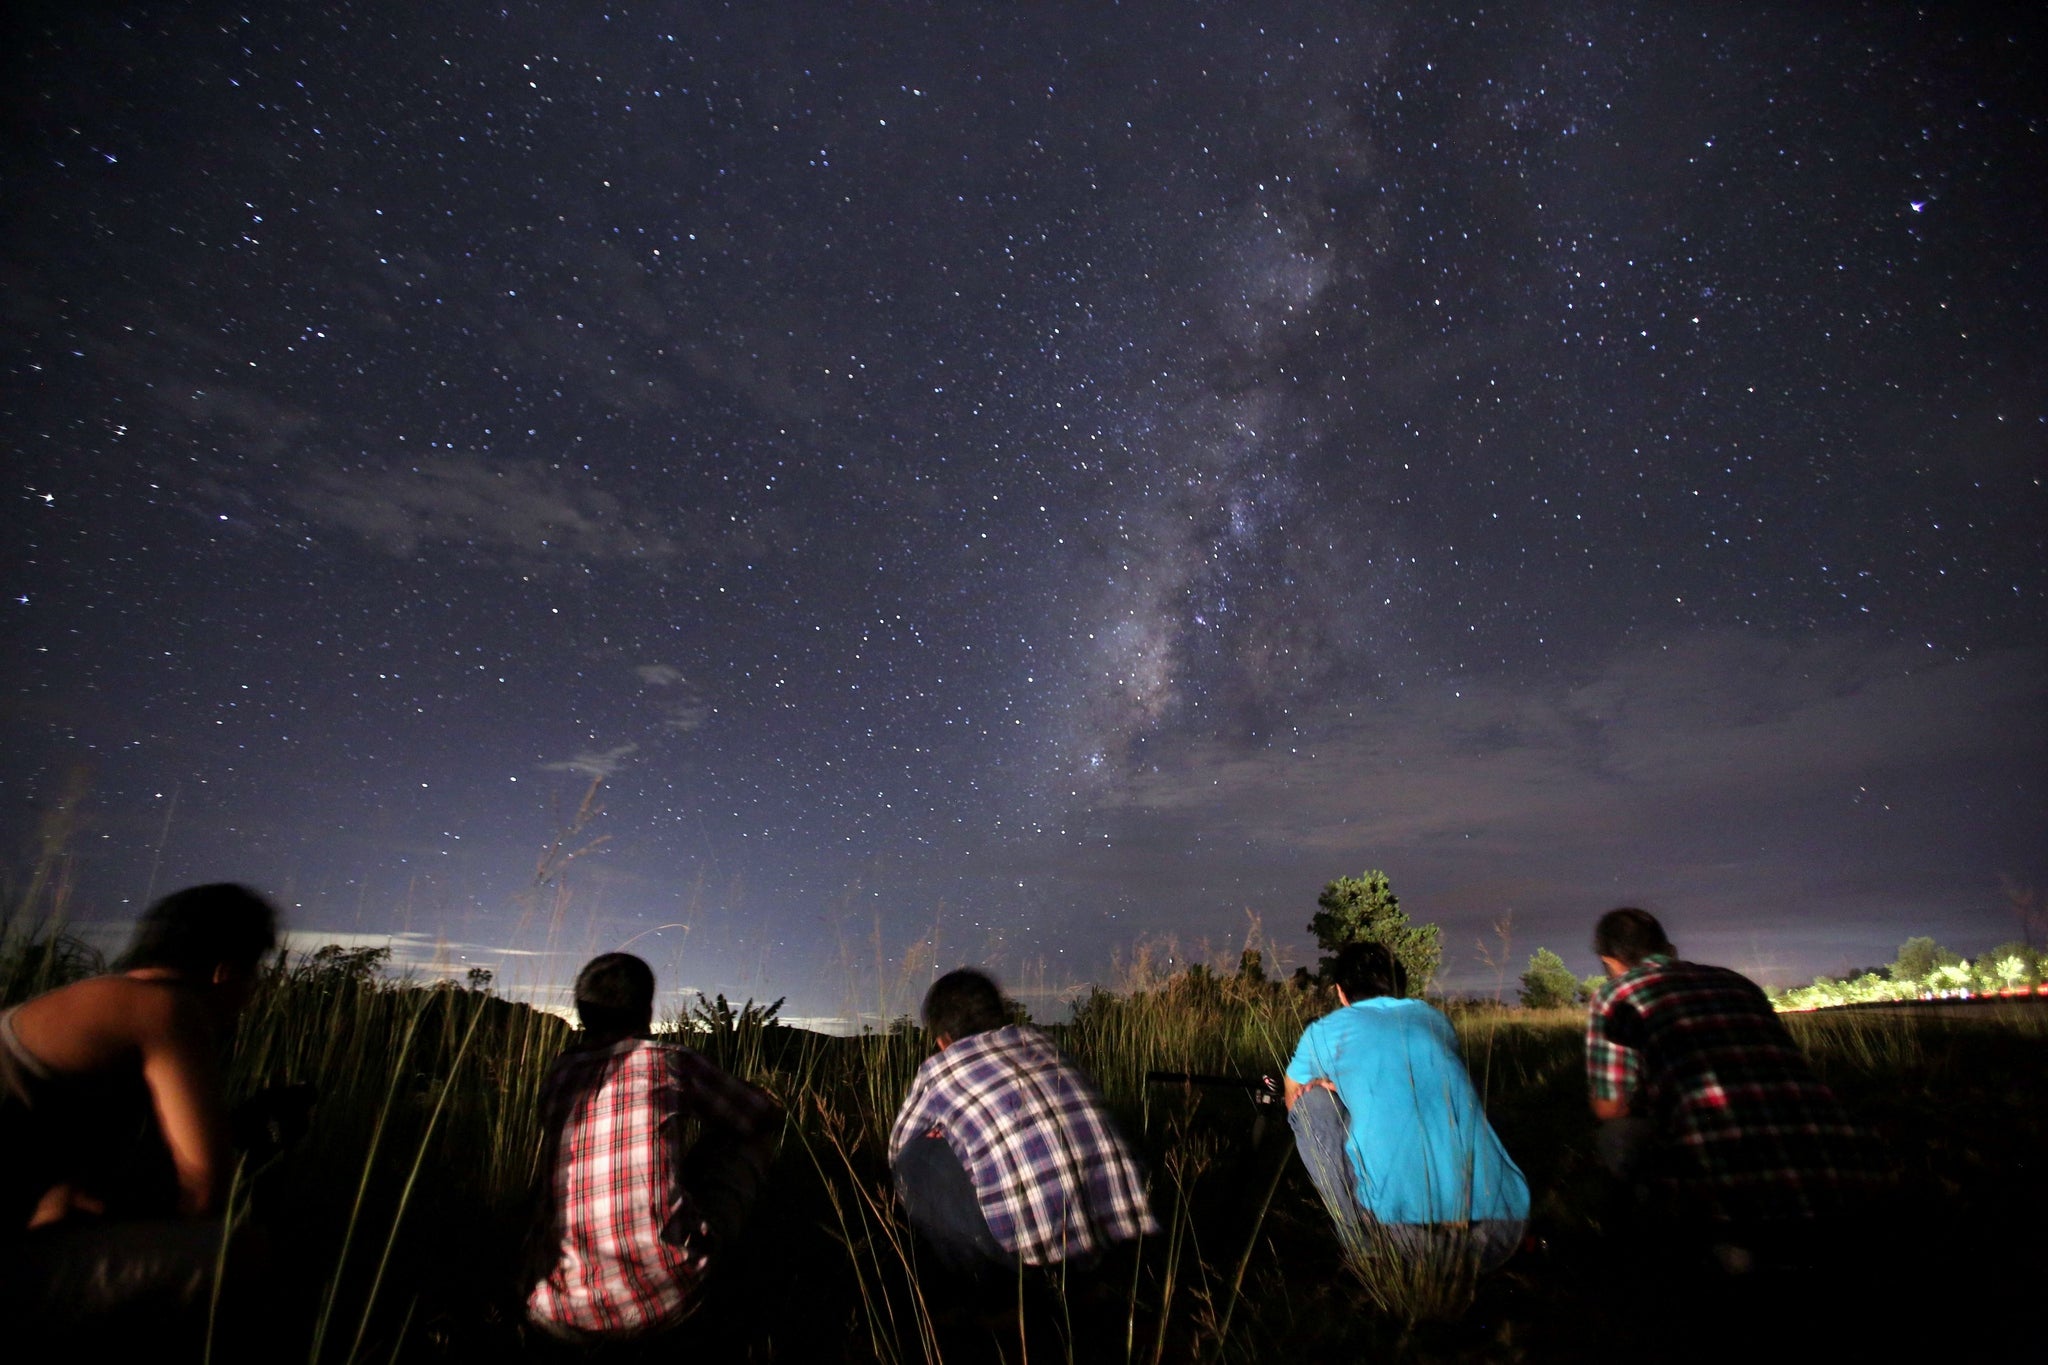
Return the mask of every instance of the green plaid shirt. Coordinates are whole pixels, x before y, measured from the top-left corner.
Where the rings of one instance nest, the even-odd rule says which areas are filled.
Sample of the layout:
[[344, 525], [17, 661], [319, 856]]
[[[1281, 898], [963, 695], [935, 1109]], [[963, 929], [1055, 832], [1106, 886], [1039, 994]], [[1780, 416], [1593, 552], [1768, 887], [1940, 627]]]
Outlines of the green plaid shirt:
[[1883, 1163], [1873, 1138], [1849, 1121], [1832, 1093], [1816, 1078], [1761, 990], [1736, 972], [1655, 955], [1603, 986], [1591, 1003], [1587, 1039], [1587, 1083], [1594, 1098], [1629, 1100], [1631, 1112], [1654, 1120], [1666, 1143], [1664, 1176], [1691, 1188], [1714, 1218], [1746, 1220], [1809, 1218], [1843, 1210], [1850, 1196], [1882, 1180]]

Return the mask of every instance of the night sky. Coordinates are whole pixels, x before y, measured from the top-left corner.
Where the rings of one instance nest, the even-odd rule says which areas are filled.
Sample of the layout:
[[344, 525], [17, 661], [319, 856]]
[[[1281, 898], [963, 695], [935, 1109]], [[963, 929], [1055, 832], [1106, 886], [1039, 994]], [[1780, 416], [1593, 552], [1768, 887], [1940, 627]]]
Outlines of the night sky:
[[[472, 4], [12, 6], [0, 41], [0, 419], [7, 473], [0, 832], [19, 899], [46, 837], [74, 918], [113, 923], [177, 884], [231, 877], [273, 892], [308, 943], [349, 934], [533, 991], [628, 940], [672, 986], [789, 998], [799, 1015], [902, 1008], [886, 985], [967, 959], [1049, 987], [1102, 979], [1144, 939], [1234, 947], [1255, 915], [1285, 967], [1314, 956], [1304, 927], [1325, 880], [1383, 867], [1412, 915], [1444, 925], [1451, 986], [1491, 990], [1495, 919], [1513, 913], [1508, 983], [1539, 944], [1589, 973], [1591, 919], [1620, 902], [1656, 909], [1684, 951], [1782, 981], [1876, 961], [1923, 931], [1970, 953], [2021, 933], [2012, 898], [2048, 884], [2047, 80], [2038, 18], [1856, 5]], [[536, 866], [599, 776], [596, 800], [537, 885]]]

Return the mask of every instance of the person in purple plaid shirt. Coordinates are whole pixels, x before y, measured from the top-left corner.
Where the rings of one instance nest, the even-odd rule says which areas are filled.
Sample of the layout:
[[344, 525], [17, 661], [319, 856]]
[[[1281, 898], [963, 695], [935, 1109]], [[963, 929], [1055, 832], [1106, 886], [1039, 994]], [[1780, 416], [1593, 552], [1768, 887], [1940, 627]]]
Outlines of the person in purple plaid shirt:
[[1814, 1075], [1762, 991], [1738, 972], [1679, 960], [1657, 919], [1641, 909], [1620, 908], [1599, 920], [1593, 946], [1610, 976], [1591, 1001], [1587, 1038], [1587, 1071], [1592, 1112], [1602, 1122], [1601, 1155], [1616, 1176], [1673, 1195], [1679, 1215], [1704, 1222], [1725, 1269], [1742, 1270], [1754, 1259], [1749, 1244], [1782, 1244], [1822, 1221], [1852, 1215], [1886, 1175], [1874, 1137], [1851, 1122], [1830, 1090]]
[[[576, 978], [576, 1007], [585, 1036], [556, 1062], [543, 1087], [545, 1210], [529, 1253], [528, 1317], [552, 1336], [583, 1343], [644, 1338], [679, 1324], [696, 1306], [698, 1288], [719, 1258], [719, 1247], [738, 1232], [768, 1164], [782, 1114], [768, 1092], [736, 1080], [690, 1049], [650, 1038], [655, 978], [643, 959], [615, 952], [591, 960]], [[698, 1119], [700, 1136], [685, 1152], [684, 1128]]]
[[1012, 1024], [998, 985], [979, 970], [959, 969], [940, 978], [928, 991], [921, 1014], [939, 1049], [921, 1065], [892, 1130], [889, 1150], [896, 1190], [911, 1223], [949, 1269], [976, 1278], [1023, 1264], [1041, 1266], [1088, 1260], [1107, 1247], [1159, 1230], [1148, 1204], [1144, 1172], [1106, 1113], [1099, 1095], [1044, 1034], [1027, 1025]]

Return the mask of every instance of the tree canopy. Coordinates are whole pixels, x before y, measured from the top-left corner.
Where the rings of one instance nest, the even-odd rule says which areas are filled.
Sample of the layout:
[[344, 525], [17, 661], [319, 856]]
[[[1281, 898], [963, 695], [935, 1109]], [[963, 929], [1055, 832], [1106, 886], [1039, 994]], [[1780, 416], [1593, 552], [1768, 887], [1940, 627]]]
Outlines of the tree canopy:
[[1529, 960], [1528, 967], [1521, 976], [1519, 998], [1523, 1006], [1534, 1009], [1549, 1009], [1566, 1007], [1580, 1002], [1583, 997], [1581, 983], [1557, 953], [1547, 948], [1539, 947]]
[[1902, 982], [1925, 982], [1939, 968], [1953, 965], [1961, 961], [1959, 955], [1940, 945], [1931, 937], [1915, 936], [1906, 940], [1899, 949], [1897, 958], [1891, 968], [1892, 979]]
[[1326, 976], [1337, 951], [1352, 942], [1378, 942], [1387, 946], [1406, 971], [1410, 996], [1421, 996], [1436, 975], [1442, 957], [1441, 932], [1435, 924], [1410, 924], [1382, 871], [1368, 870], [1358, 877], [1340, 877], [1326, 884], [1318, 898], [1319, 910], [1307, 927], [1324, 953], [1318, 965]]

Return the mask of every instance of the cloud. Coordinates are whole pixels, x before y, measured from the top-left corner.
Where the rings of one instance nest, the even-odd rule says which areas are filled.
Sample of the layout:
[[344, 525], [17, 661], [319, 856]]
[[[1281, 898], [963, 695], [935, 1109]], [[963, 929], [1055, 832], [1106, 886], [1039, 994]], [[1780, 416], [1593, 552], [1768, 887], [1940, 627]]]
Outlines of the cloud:
[[600, 778], [609, 778], [622, 767], [626, 758], [638, 750], [639, 744], [629, 742], [601, 752], [583, 752], [572, 758], [541, 764], [539, 770], [551, 772], [573, 772]]
[[629, 511], [620, 497], [538, 461], [491, 462], [475, 455], [449, 453], [403, 464], [391, 463], [318, 473], [291, 498], [300, 511], [318, 522], [343, 528], [396, 556], [411, 557], [430, 544], [460, 544], [467, 552], [534, 560], [557, 558], [666, 560], [681, 552], [677, 541], [646, 517]]
[[1641, 822], [1645, 798], [1691, 801], [1740, 795], [1768, 802], [1818, 787], [1843, 787], [1880, 770], [1991, 762], [2042, 744], [2040, 652], [2016, 649], [1953, 662], [1903, 648], [1860, 649], [1846, 641], [1791, 645], [1738, 636], [1704, 636], [1674, 646], [1618, 654], [1582, 685], [1536, 691], [1483, 683], [1418, 689], [1321, 728], [1318, 741], [1285, 758], [1213, 743], [1189, 745], [1175, 771], [1144, 775], [1124, 789], [1123, 802], [1155, 810], [1239, 807], [1257, 833], [1312, 845], [1355, 842], [1409, 843], [1486, 826], [1539, 824], [1569, 812], [1580, 827], [1590, 815], [1623, 828]]
[[374, 932], [310, 929], [286, 929], [282, 946], [294, 955], [310, 953], [330, 944], [346, 948], [390, 948], [392, 969], [437, 968], [445, 971], [466, 970], [474, 956], [499, 959], [544, 958], [554, 955], [547, 952], [489, 944], [455, 942], [420, 932]]
[[639, 665], [635, 670], [644, 684], [652, 688], [677, 689], [674, 695], [664, 696], [658, 703], [662, 728], [673, 733], [690, 733], [698, 729], [711, 714], [712, 706], [678, 668], [665, 664]]
[[1578, 933], [1591, 911], [1632, 900], [1675, 915], [1688, 943], [1732, 961], [1777, 954], [1807, 975], [1888, 952], [1907, 932], [1996, 937], [2003, 927], [1996, 876], [2037, 866], [2039, 775], [2048, 764], [2048, 651], [2018, 648], [1954, 660], [1916, 648], [1839, 637], [1791, 642], [1734, 634], [1710, 634], [1614, 654], [1577, 682], [1536, 689], [1440, 682], [1340, 716], [1304, 717], [1300, 743], [1252, 746], [1205, 739], [1150, 746], [1148, 767], [1099, 797], [1092, 816], [1117, 836], [1098, 871], [1113, 885], [1123, 859], [1174, 853], [1183, 898], [1199, 899], [1218, 887], [1308, 886], [1363, 866], [1384, 866], [1427, 919], [1483, 924], [1512, 908], [1528, 934]]

